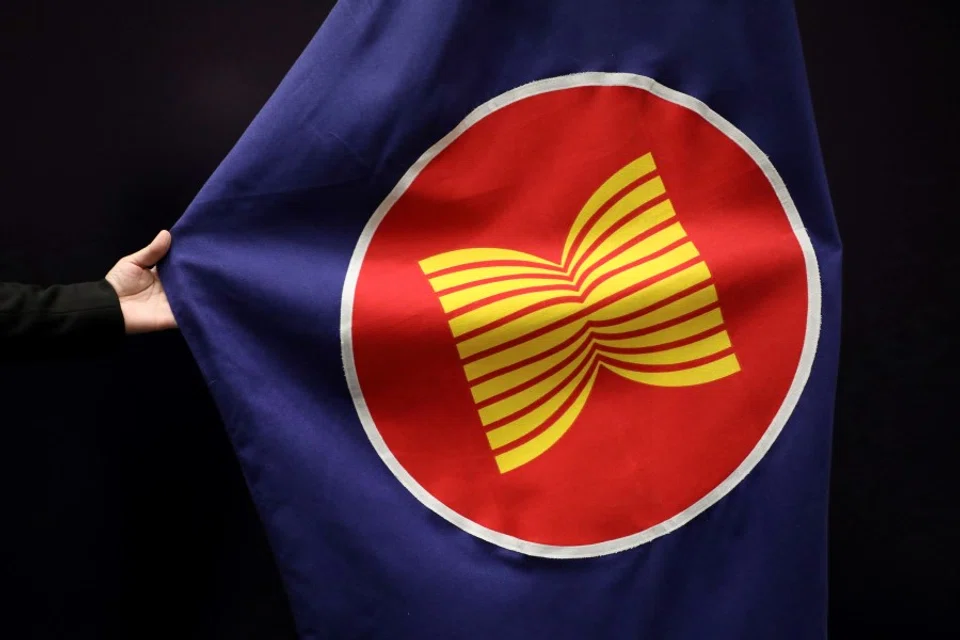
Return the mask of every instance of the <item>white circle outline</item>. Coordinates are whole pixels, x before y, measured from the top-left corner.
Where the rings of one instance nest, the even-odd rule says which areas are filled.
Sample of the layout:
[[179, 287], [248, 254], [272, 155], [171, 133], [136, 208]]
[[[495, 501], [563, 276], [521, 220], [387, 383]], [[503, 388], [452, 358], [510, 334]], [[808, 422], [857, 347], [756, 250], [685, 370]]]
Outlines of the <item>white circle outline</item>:
[[[450, 132], [427, 150], [409, 169], [369, 219], [358, 240], [346, 273], [341, 306], [341, 338], [342, 358], [349, 389], [362, 425], [376, 452], [400, 483], [428, 508], [463, 531], [497, 546], [531, 556], [560, 559], [597, 557], [637, 547], [683, 526], [721, 499], [746, 477], [769, 450], [791, 415], [809, 378], [817, 348], [821, 323], [821, 285], [815, 252], [800, 216], [780, 175], [761, 149], [731, 123], [697, 99], [664, 86], [649, 77], [625, 73], [585, 72], [535, 81], [510, 90], [477, 107]], [[570, 546], [551, 545], [532, 542], [492, 530], [463, 516], [435, 498], [408, 473], [386, 445], [370, 414], [360, 386], [354, 360], [352, 335], [353, 309], [359, 272], [371, 241], [381, 221], [427, 165], [441, 152], [469, 128], [487, 116], [510, 104], [533, 96], [564, 89], [589, 86], [620, 86], [640, 89], [696, 113], [741, 147], [762, 170], [778, 197], [800, 246], [805, 260], [808, 289], [807, 321], [803, 347], [795, 375], [782, 404], [769, 426], [750, 453], [728, 477], [696, 502], [671, 518], [637, 533], [599, 543]]]

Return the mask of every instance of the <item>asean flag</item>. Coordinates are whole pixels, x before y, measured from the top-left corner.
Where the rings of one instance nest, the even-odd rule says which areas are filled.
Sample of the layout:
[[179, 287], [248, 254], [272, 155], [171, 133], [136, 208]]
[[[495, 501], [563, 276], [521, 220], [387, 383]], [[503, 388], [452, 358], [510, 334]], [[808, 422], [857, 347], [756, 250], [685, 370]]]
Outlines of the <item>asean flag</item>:
[[302, 638], [811, 639], [826, 634], [826, 511], [831, 425], [838, 346], [840, 248], [819, 155], [791, 2], [734, 0], [487, 2], [432, 0], [399, 3], [341, 0], [267, 104], [174, 228], [173, 252], [160, 271], [180, 325], [217, 402], [272, 543]]

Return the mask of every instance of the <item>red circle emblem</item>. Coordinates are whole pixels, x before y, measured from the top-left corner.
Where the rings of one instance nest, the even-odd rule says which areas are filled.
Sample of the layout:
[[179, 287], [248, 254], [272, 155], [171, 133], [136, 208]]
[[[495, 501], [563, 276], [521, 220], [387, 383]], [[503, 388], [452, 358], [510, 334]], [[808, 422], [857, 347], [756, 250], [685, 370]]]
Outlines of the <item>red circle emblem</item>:
[[683, 524], [728, 492], [758, 462], [784, 424], [805, 382], [819, 321], [811, 309], [816, 264], [786, 189], [760, 151], [742, 134], [699, 102], [638, 76], [595, 74], [526, 85], [481, 107], [412, 168], [368, 224], [352, 262], [344, 296], [344, 361], [361, 418], [382, 459], [419, 499], [459, 527], [502, 546], [538, 555], [596, 555], [634, 546]]

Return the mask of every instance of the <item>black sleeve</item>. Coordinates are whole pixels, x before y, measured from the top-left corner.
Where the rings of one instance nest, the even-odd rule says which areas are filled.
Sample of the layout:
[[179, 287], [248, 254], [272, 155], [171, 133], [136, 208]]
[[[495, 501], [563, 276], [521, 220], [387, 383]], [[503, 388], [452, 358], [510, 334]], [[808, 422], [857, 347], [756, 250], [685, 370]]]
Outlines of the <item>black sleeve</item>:
[[45, 287], [5, 283], [0, 283], [0, 355], [13, 355], [52, 354], [103, 349], [120, 340], [124, 333], [124, 322], [117, 294], [105, 279], [95, 282]]

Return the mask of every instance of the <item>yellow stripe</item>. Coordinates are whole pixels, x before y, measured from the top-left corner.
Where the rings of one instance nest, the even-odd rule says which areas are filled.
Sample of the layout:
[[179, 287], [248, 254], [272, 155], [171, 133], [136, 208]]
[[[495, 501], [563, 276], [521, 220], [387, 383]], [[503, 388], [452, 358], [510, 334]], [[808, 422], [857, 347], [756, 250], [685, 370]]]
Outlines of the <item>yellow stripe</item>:
[[553, 277], [541, 279], [545, 284], [555, 280], [559, 282], [568, 282], [569, 278], [562, 272], [558, 271], [559, 267], [552, 269], [534, 266], [502, 266], [500, 267], [485, 267], [466, 269], [435, 277], [429, 280], [432, 287], [437, 292], [478, 281], [507, 276], [544, 275]]
[[[577, 308], [598, 303], [637, 283], [651, 278], [692, 259], [699, 255], [693, 244], [689, 242], [665, 254], [620, 273], [599, 285], [587, 298], [584, 303], [567, 303]], [[568, 291], [551, 290], [518, 295], [493, 302], [452, 319], [449, 323], [454, 336], [459, 336], [497, 321], [507, 316], [543, 302], [574, 294]]]
[[656, 386], [671, 387], [692, 386], [714, 381], [728, 376], [739, 371], [740, 367], [735, 355], [731, 354], [715, 361], [694, 368], [678, 371], [652, 373], [648, 372], [639, 372], [621, 368], [607, 362], [602, 363], [606, 368], [630, 380]]
[[685, 339], [715, 328], [723, 324], [722, 314], [718, 308], [671, 327], [639, 336], [628, 338], [617, 338], [613, 337], [608, 339], [597, 337], [596, 344], [600, 347], [635, 348], [652, 347]]
[[573, 280], [578, 280], [582, 274], [595, 264], [623, 245], [633, 240], [655, 226], [671, 218], [675, 217], [675, 213], [671, 203], [667, 200], [652, 207], [647, 211], [631, 220], [612, 234], [590, 253], [579, 266]]
[[[465, 370], [468, 380], [472, 380], [512, 365], [544, 352], [562, 343], [578, 332], [586, 322], [586, 318], [562, 326], [552, 331], [476, 361], [465, 365]], [[598, 337], [636, 331], [667, 322], [717, 302], [716, 288], [710, 285], [656, 310], [616, 325], [594, 329]], [[676, 294], [671, 288], [657, 296], [657, 300]], [[657, 288], [660, 283], [649, 288]]]
[[601, 353], [609, 358], [622, 363], [641, 365], [669, 365], [689, 362], [710, 356], [730, 348], [731, 344], [727, 332], [722, 331], [687, 345], [650, 353], [631, 354], [619, 353], [613, 353], [600, 349]]
[[597, 286], [587, 297], [584, 303], [588, 306], [599, 303], [605, 299], [616, 295], [636, 284], [655, 277], [666, 271], [698, 257], [698, 253], [693, 244], [688, 242], [658, 257], [620, 272]]
[[555, 391], [568, 376], [572, 375], [583, 362], [594, 355], [592, 349], [586, 349], [566, 365], [543, 380], [533, 385], [479, 410], [480, 421], [484, 426], [505, 418], [522, 410]]
[[562, 362], [589, 340], [599, 347], [636, 348], [656, 346], [688, 338], [720, 326], [723, 322], [722, 315], [719, 309], [715, 309], [672, 327], [640, 336], [629, 338], [596, 339], [588, 331], [563, 349], [546, 357], [534, 360], [528, 364], [474, 386], [470, 389], [474, 399], [478, 403], [505, 392], [539, 376]]
[[613, 320], [657, 303], [705, 281], [710, 278], [709, 270], [703, 262], [699, 262], [653, 284], [597, 310], [592, 316], [597, 321]]
[[618, 171], [601, 185], [591, 196], [580, 211], [571, 228], [562, 255], [561, 263], [566, 265], [574, 241], [593, 215], [609, 201], [616, 194], [632, 183], [655, 170], [656, 166], [651, 153], [648, 153], [627, 165]]
[[[710, 274], [705, 264], [701, 262], [669, 276], [620, 300], [596, 310], [591, 317], [597, 321], [613, 320], [652, 305], [709, 279]], [[463, 359], [535, 331], [568, 317], [583, 306], [575, 303], [566, 303], [539, 310], [461, 342], [457, 346], [458, 352]], [[519, 344], [509, 349], [512, 353], [524, 355], [507, 361], [503, 366], [517, 362], [550, 347], [527, 348]], [[574, 330], [549, 345], [557, 345], [575, 332]], [[537, 340], [563, 328], [559, 327], [543, 336], [537, 336]], [[575, 321], [580, 328], [584, 325], [585, 319]], [[482, 374], [472, 375], [468, 373], [469, 380]], [[485, 371], [497, 370], [499, 366]]]
[[586, 321], [585, 318], [565, 325], [545, 334], [495, 353], [464, 366], [468, 380], [472, 380], [517, 363], [544, 352], [560, 344], [574, 335], [582, 328]]
[[439, 297], [441, 304], [445, 312], [449, 313], [468, 305], [498, 295], [534, 287], [551, 286], [551, 291], [551, 297], [557, 295], [573, 295], [577, 293], [567, 280], [559, 282], [553, 280], [533, 279], [515, 279], [475, 286]]
[[561, 363], [578, 349], [587, 341], [591, 339], [589, 333], [585, 333], [576, 340], [561, 350], [549, 356], [540, 358], [518, 368], [490, 379], [471, 388], [471, 392], [475, 402], [479, 403], [489, 398], [512, 389], [533, 379]]
[[[459, 336], [498, 321], [514, 313], [522, 311], [538, 304], [565, 297], [578, 295], [574, 291], [564, 290], [553, 290], [525, 293], [521, 293], [511, 297], [498, 300], [464, 313], [457, 317], [449, 320], [449, 324], [454, 336]], [[578, 302], [566, 303], [578, 309], [583, 304]], [[555, 303], [554, 307], [561, 305]]]
[[[530, 279], [507, 280], [475, 286], [440, 297], [442, 307], [448, 313], [490, 297], [524, 289], [554, 285], [553, 289], [533, 293], [530, 299], [519, 295], [503, 299], [477, 310], [476, 317], [498, 319], [529, 306], [559, 296], [579, 294], [591, 284], [611, 272], [637, 261], [687, 236], [679, 224], [675, 224], [632, 247], [596, 270], [582, 285], [578, 292], [563, 286], [552, 280]], [[693, 258], [699, 255], [692, 243], [687, 243], [670, 252], [613, 278], [618, 282], [634, 282], [654, 276]], [[472, 329], [488, 323], [489, 319], [482, 323], [471, 325]], [[467, 331], [462, 329], [458, 334], [455, 329], [455, 336]], [[617, 292], [610, 291], [608, 296]]]
[[588, 381], [576, 399], [566, 411], [548, 428], [528, 441], [510, 450], [495, 456], [499, 471], [505, 473], [531, 461], [553, 446], [570, 428], [585, 405], [594, 384], [600, 367], [593, 367]]
[[[521, 445], [495, 456], [499, 471], [505, 473], [534, 460], [555, 444], [567, 432], [583, 409], [595, 382], [600, 367], [593, 367], [589, 380], [572, 405], [550, 427]], [[739, 365], [733, 355], [699, 367], [695, 371], [658, 373], [650, 374], [623, 370], [608, 364], [603, 365], [619, 374], [634, 380], [660, 386], [688, 386], [692, 384], [700, 384], [723, 378], [739, 371]], [[691, 381], [691, 377], [696, 377], [696, 381]]]
[[678, 317], [696, 311], [717, 301], [716, 288], [710, 285], [675, 301], [656, 310], [618, 324], [606, 326], [596, 329], [597, 335], [601, 337], [609, 335], [611, 336], [636, 331], [673, 320]]
[[471, 248], [452, 251], [421, 260], [419, 264], [424, 273], [428, 275], [444, 269], [499, 260], [522, 261], [534, 265], [557, 266], [548, 260], [519, 251], [495, 248]]
[[579, 372], [570, 382], [557, 392], [546, 402], [529, 413], [516, 420], [488, 432], [487, 437], [492, 449], [498, 449], [528, 434], [540, 426], [556, 413], [568, 398], [575, 392], [578, 385], [591, 370], [595, 368], [596, 359], [594, 355], [589, 361], [584, 364]]
[[686, 233], [679, 224], [674, 224], [629, 248], [622, 253], [611, 259], [591, 273], [581, 284], [581, 290], [585, 290], [597, 280], [614, 271], [641, 260], [654, 253], [686, 237]]
[[576, 248], [569, 264], [574, 264], [579, 261], [589, 247], [605, 232], [622, 219], [651, 200], [665, 193], [665, 188], [660, 177], [654, 177], [630, 191], [594, 221], [584, 237]]
[[457, 347], [462, 359], [498, 346], [504, 343], [523, 336], [559, 321], [567, 319], [576, 311], [582, 307], [581, 303], [568, 302], [539, 309], [507, 323], [488, 330], [474, 337], [461, 341]]

